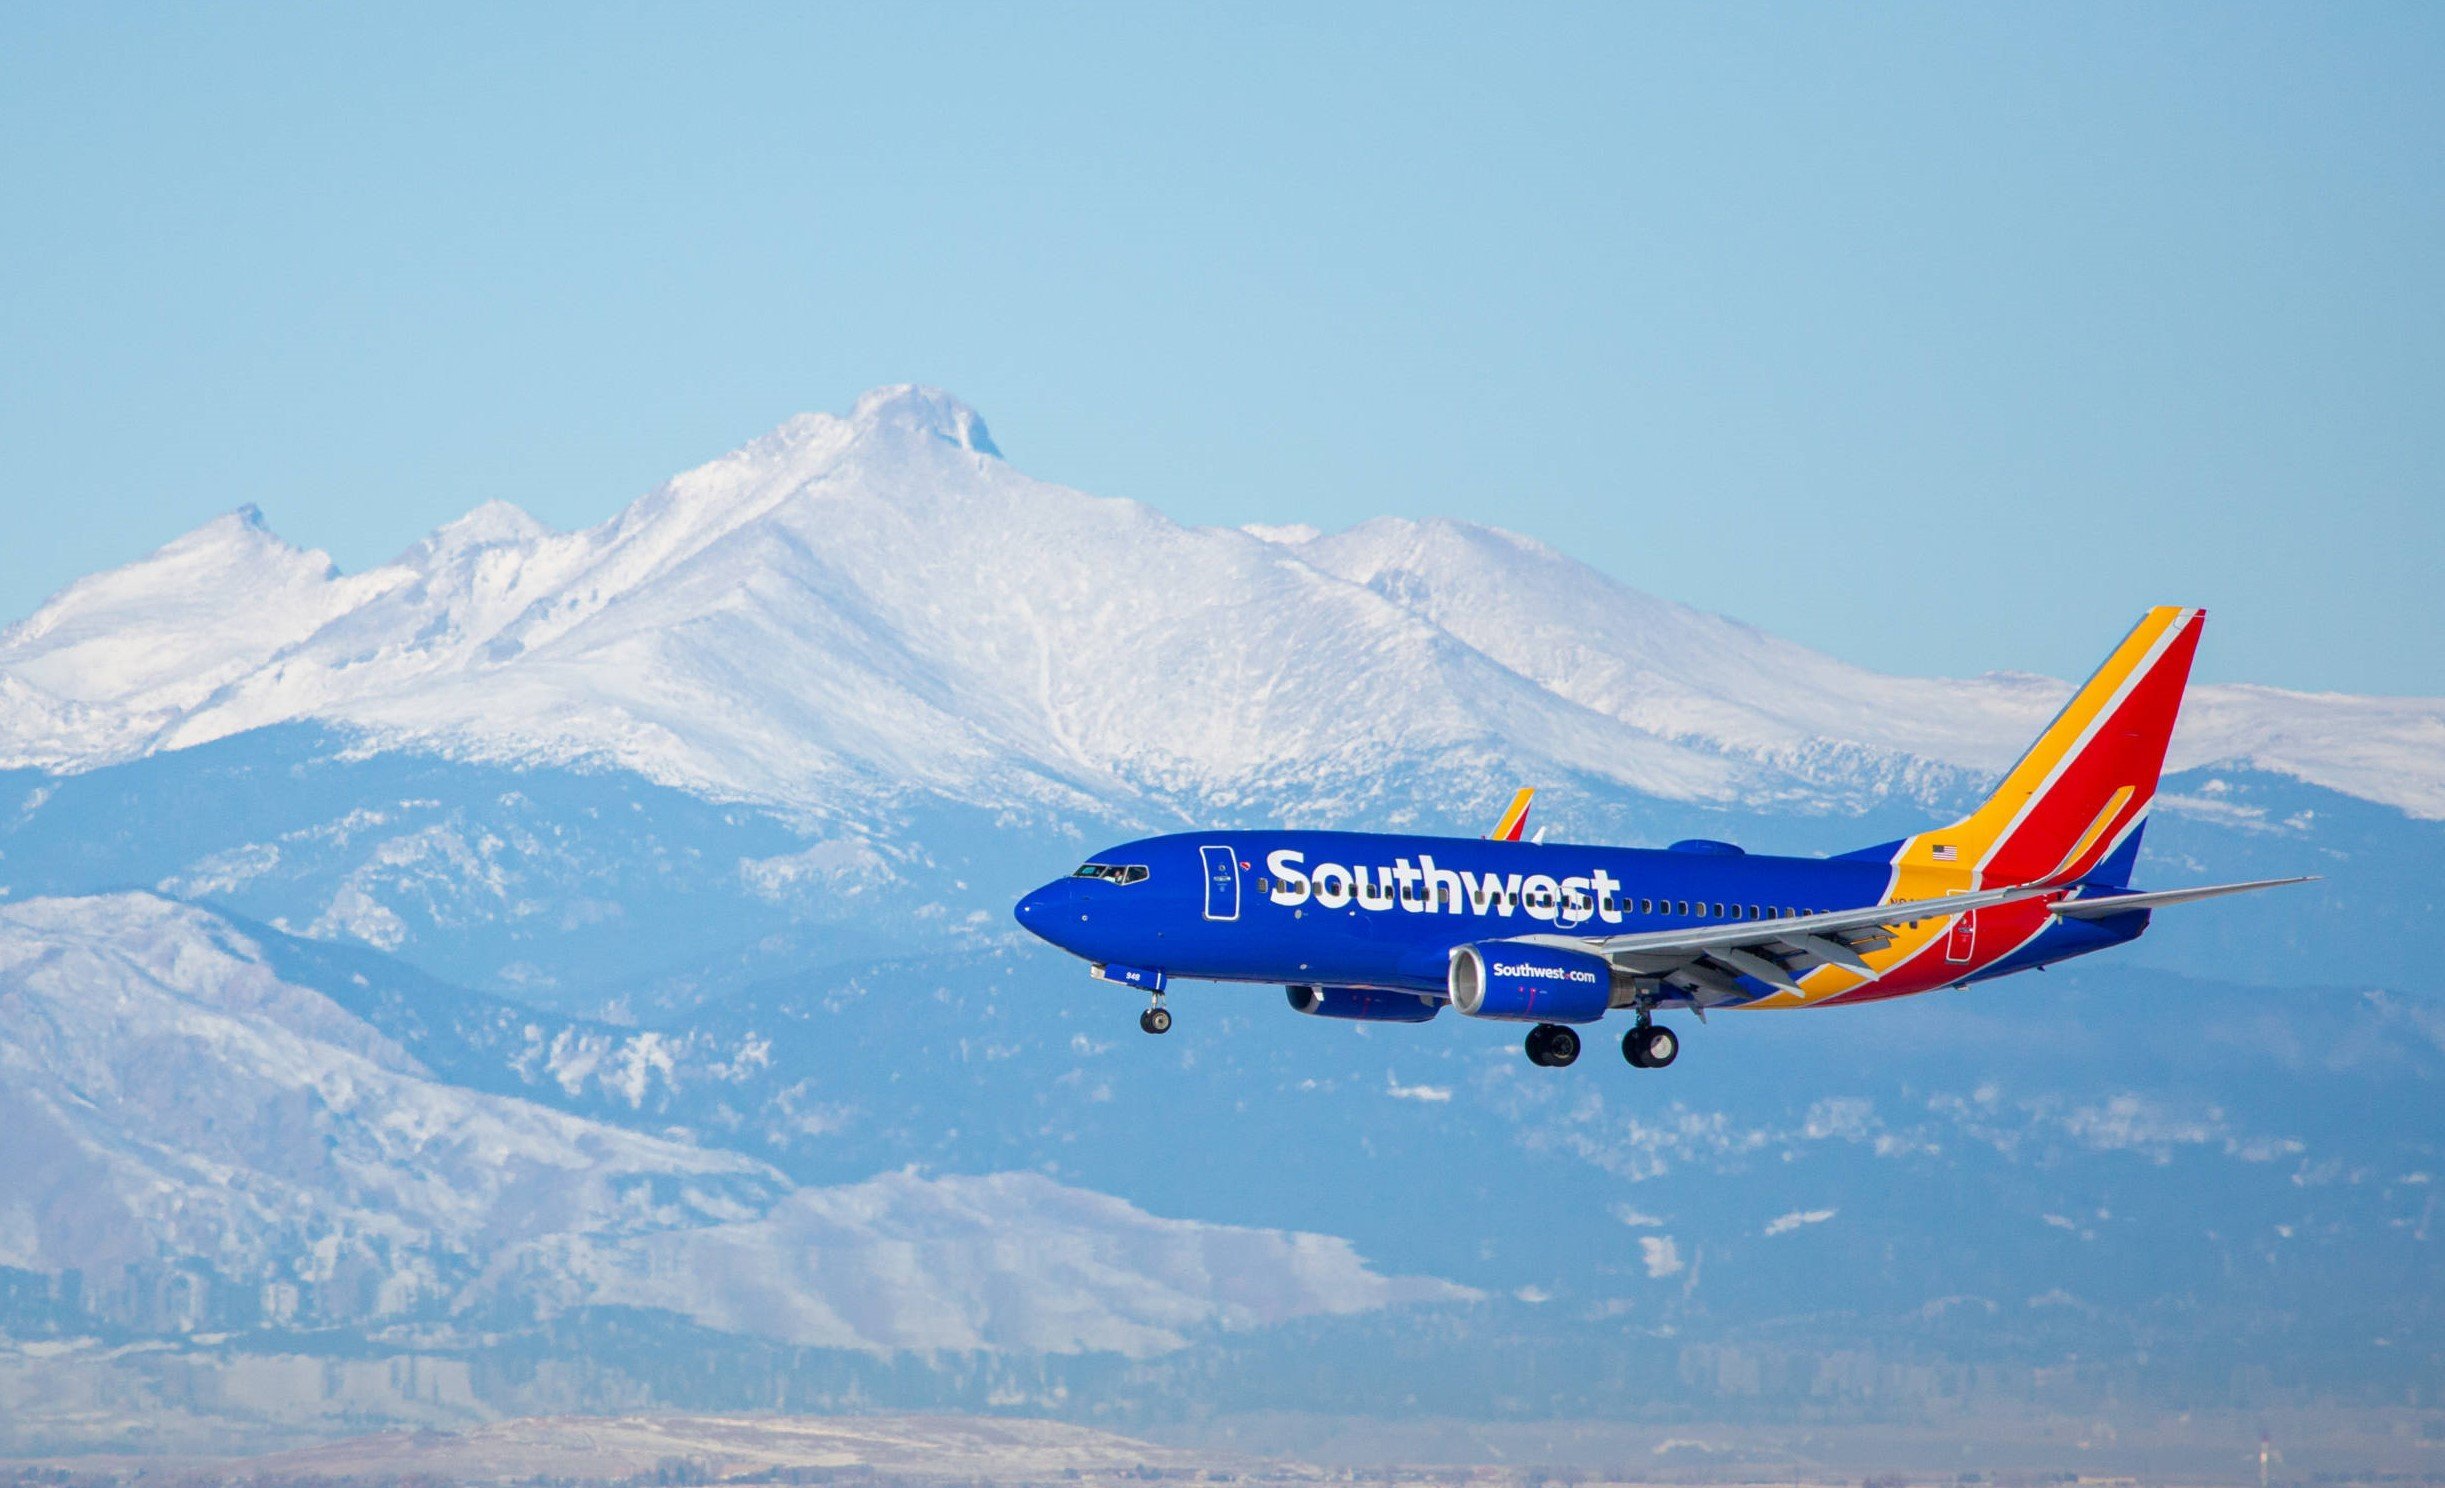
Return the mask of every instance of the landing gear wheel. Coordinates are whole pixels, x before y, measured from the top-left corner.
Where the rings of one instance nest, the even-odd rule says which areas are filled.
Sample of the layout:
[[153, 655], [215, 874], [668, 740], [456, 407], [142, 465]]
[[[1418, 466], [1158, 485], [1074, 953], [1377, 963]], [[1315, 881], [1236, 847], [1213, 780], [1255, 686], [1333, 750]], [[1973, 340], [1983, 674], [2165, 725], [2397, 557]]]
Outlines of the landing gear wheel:
[[1162, 1006], [1149, 1007], [1142, 1013], [1139, 1022], [1143, 1032], [1153, 1035], [1168, 1033], [1172, 1025], [1172, 1015]]
[[1538, 1024], [1528, 1033], [1525, 1045], [1528, 1056], [1533, 1063], [1543, 1067], [1557, 1068], [1566, 1067], [1575, 1061], [1581, 1051], [1581, 1041], [1576, 1031], [1564, 1025]]
[[1677, 1059], [1679, 1040], [1670, 1028], [1661, 1025], [1643, 1024], [1629, 1031], [1622, 1044], [1625, 1059], [1635, 1067], [1657, 1069], [1667, 1067]]

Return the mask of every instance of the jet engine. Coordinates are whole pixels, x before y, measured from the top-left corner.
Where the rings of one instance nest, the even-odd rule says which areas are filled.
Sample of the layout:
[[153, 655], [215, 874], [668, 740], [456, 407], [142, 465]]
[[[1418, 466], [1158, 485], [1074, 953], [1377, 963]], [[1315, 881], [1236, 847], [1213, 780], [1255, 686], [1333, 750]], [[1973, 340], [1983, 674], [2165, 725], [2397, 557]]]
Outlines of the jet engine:
[[1422, 1023], [1436, 1017], [1442, 1006], [1436, 999], [1403, 992], [1343, 986], [1292, 985], [1286, 988], [1290, 1007], [1305, 1015], [1353, 1020]]
[[1462, 945], [1451, 953], [1447, 984], [1452, 1005], [1465, 1015], [1488, 1019], [1559, 1023], [1589, 1023], [1602, 1017], [1611, 1004], [1612, 968], [1602, 957], [1579, 951], [1517, 941], [1496, 941]]

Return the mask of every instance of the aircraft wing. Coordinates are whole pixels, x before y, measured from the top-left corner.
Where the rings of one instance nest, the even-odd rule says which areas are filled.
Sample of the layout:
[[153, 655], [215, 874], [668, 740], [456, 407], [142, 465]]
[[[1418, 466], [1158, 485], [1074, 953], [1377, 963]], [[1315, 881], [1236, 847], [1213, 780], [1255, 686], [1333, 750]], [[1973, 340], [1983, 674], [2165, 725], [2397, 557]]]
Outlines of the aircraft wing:
[[1519, 939], [1598, 954], [1624, 972], [1656, 977], [1685, 993], [1700, 1009], [1749, 997], [1736, 978], [1746, 976], [1782, 991], [1799, 992], [1796, 978], [1819, 965], [1837, 965], [1862, 975], [1873, 974], [1863, 955], [1891, 944], [1893, 927], [2009, 903], [2046, 899], [2053, 914], [2092, 918], [2302, 881], [2280, 879], [2134, 894], [2117, 893], [2092, 899], [2065, 899], [2062, 885], [2032, 885], [1984, 890], [1814, 914], [1751, 920], [1727, 920], [1660, 931], [1611, 936], [1531, 935]]

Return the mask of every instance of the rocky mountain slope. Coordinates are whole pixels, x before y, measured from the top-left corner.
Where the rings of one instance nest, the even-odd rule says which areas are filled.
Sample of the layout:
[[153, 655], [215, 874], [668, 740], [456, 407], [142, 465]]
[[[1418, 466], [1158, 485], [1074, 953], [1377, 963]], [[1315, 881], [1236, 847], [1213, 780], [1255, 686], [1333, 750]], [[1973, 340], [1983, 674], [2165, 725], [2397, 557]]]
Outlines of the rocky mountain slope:
[[[1471, 1295], [1437, 1280], [1386, 1280], [1330, 1237], [1174, 1221], [1025, 1172], [931, 1178], [900, 1171], [842, 1187], [800, 1187], [763, 1162], [670, 1134], [625, 1128], [441, 1081], [398, 1043], [321, 993], [279, 979], [247, 935], [199, 908], [135, 894], [0, 905], [0, 1268], [77, 1278], [82, 1306], [145, 1331], [254, 1327], [502, 1327], [593, 1305], [664, 1310], [718, 1329], [818, 1348], [1148, 1353], [1181, 1347], [1196, 1332]], [[690, 1077], [744, 1081], [769, 1060], [769, 1045], [747, 1038]]]

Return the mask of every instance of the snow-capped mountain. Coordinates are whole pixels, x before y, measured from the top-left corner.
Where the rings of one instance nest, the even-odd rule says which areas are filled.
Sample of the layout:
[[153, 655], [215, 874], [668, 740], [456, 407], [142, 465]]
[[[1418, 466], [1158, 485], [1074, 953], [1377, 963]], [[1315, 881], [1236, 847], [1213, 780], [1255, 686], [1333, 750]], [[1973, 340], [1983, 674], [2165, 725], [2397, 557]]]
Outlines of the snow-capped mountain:
[[[1654, 737], [1755, 758], [1820, 791], [1909, 788], [1915, 771], [1932, 762], [1982, 776], [2002, 772], [2066, 699], [2067, 683], [2026, 674], [1997, 673], [1969, 680], [1894, 677], [1854, 666], [1733, 620], [1642, 594], [1530, 539], [1468, 523], [1379, 519], [1331, 536], [1290, 535], [1292, 551], [1333, 575], [1365, 585], [1559, 696]], [[2264, 687], [2199, 685], [2187, 697], [2169, 769], [2235, 761], [2429, 817], [2445, 816], [2445, 700], [2312, 695]], [[2092, 616], [2099, 657], [2116, 638], [2113, 616]]]
[[[1378, 1276], [1338, 1238], [1161, 1219], [1121, 1201], [1025, 1173], [930, 1179], [903, 1172], [841, 1187], [801, 1187], [754, 1159], [441, 1082], [400, 1045], [318, 992], [281, 980], [246, 935], [210, 913], [140, 893], [0, 906], [0, 1269], [76, 1277], [93, 1312], [164, 1332], [219, 1326], [446, 1324], [473, 1316], [493, 1325], [591, 1306], [649, 1307], [754, 1336], [824, 1348], [1164, 1352], [1200, 1332], [1471, 1296], [1446, 1282]], [[731, 1056], [743, 1074], [759, 1057], [748, 1039]]]
[[[896, 388], [788, 425], [572, 534], [488, 505], [373, 571], [344, 576], [242, 511], [63, 592], [0, 638], [0, 1419], [53, 1389], [52, 1346], [80, 1338], [97, 1397], [128, 1387], [120, 1344], [237, 1352], [147, 1396], [219, 1411], [270, 1350], [436, 1349], [472, 1404], [1047, 1402], [1132, 1397], [1229, 1398], [1248, 1408], [1384, 1410], [1432, 1380], [1445, 1398], [1519, 1401], [1520, 1379], [1561, 1379], [1531, 1409], [1714, 1408], [1730, 1394], [1864, 1400], [1837, 1354], [2052, 1389], [2070, 1360], [2107, 1369], [2099, 1390], [2220, 1388], [2239, 1358], [2394, 1392], [2437, 1359], [2433, 1106], [2445, 1036], [2426, 993], [2445, 795], [2445, 703], [2195, 688], [2144, 862], [2153, 882], [2322, 873], [2281, 898], [2200, 906], [2101, 963], [1878, 1011], [1714, 1020], [1663, 1083], [1606, 1059], [1532, 1071], [1512, 1030], [1454, 1018], [1396, 1031], [1295, 1017], [1275, 989], [1181, 987], [1172, 1037], [1138, 1036], [1134, 1000], [1015, 935], [1009, 902], [1102, 837], [1178, 817], [1458, 826], [1524, 779], [1558, 830], [1838, 851], [1925, 818], [2008, 761], [2066, 691], [2043, 677], [1888, 678], [1621, 585], [1535, 542], [1463, 523], [1374, 521], [1341, 533], [1196, 528], [1019, 475], [968, 410], [936, 392]], [[330, 1409], [403, 1410], [390, 1383]]]
[[[870, 393], [847, 418], [809, 414], [650, 493], [596, 528], [557, 534], [498, 502], [444, 527], [389, 565], [351, 576], [276, 537], [250, 509], [206, 525], [135, 564], [77, 582], [0, 637], [0, 764], [75, 771], [287, 722], [316, 721], [469, 759], [613, 764], [689, 791], [823, 816], [876, 789], [921, 791], [982, 806], [1032, 805], [1139, 816], [1147, 803], [1357, 792], [1398, 764], [1431, 761], [1456, 795], [1518, 779], [1582, 778], [1661, 800], [1848, 808], [2001, 768], [2065, 694], [2065, 683], [2011, 674], [1958, 682], [1885, 677], [1621, 585], [1535, 542], [1462, 523], [1379, 521], [1337, 535], [1183, 527], [1146, 507], [1030, 480], [1000, 458], [975, 413], [939, 392], [903, 386]], [[2310, 696], [2254, 687], [2196, 689], [2174, 762], [2241, 761], [2424, 816], [2445, 816], [2445, 701]]]

